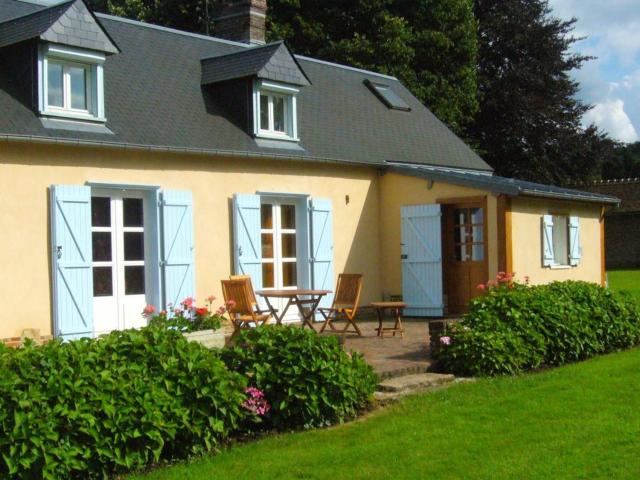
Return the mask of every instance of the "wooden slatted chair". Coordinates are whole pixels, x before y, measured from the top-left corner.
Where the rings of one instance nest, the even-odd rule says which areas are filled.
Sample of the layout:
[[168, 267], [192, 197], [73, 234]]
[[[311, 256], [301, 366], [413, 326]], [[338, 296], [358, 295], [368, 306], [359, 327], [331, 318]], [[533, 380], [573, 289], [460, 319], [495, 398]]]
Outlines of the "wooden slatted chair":
[[339, 274], [333, 302], [331, 308], [320, 308], [318, 309], [325, 319], [325, 320], [319, 331], [321, 333], [328, 327], [335, 331], [337, 330], [333, 323], [337, 320], [345, 319], [346, 323], [345, 327], [339, 331], [342, 333], [346, 333], [351, 325], [359, 336], [363, 334], [354, 320], [359, 304], [363, 281], [362, 274], [349, 274], [343, 273]]
[[[259, 313], [255, 311], [255, 305], [252, 294], [245, 279], [240, 279], [236, 280], [222, 280], [222, 291], [228, 313], [234, 328], [233, 337], [242, 329], [250, 328], [252, 323], [257, 326], [266, 324], [272, 317], [270, 313]], [[231, 305], [229, 301], [234, 301]]]
[[[254, 291], [250, 275], [230, 275], [230, 280], [242, 280], [247, 283], [250, 295], [250, 300], [254, 305], [254, 309], [256, 313], [261, 314], [265, 314], [271, 311], [268, 309], [261, 309], [258, 301]], [[278, 313], [278, 310], [274, 308], [274, 312]]]

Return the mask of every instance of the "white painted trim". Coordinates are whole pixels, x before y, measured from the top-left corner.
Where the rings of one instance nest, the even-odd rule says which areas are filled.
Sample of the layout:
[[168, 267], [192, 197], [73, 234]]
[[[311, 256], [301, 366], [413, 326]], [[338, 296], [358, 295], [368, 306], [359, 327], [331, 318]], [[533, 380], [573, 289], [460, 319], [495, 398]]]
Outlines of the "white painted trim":
[[107, 189], [122, 190], [160, 190], [160, 185], [144, 184], [127, 184], [116, 182], [94, 181], [86, 181], [84, 184], [93, 188]]
[[262, 89], [277, 93], [293, 94], [294, 95], [299, 93], [300, 89], [285, 84], [277, 83], [271, 81], [259, 80], [258, 85], [259, 89]]
[[[254, 136], [258, 138], [262, 138], [286, 141], [298, 142], [297, 115], [297, 96], [299, 89], [288, 85], [260, 80], [256, 80], [253, 84], [253, 111], [254, 115], [253, 130]], [[260, 123], [261, 110], [260, 97], [262, 93], [269, 96], [269, 124], [271, 127], [274, 123], [273, 114], [273, 97], [278, 96], [284, 99], [285, 123], [286, 132], [279, 132], [271, 130], [262, 130]]]
[[[71, 47], [48, 44], [40, 46], [38, 53], [38, 107], [41, 115], [51, 117], [105, 123], [103, 62], [106, 60], [104, 55]], [[68, 106], [70, 94], [70, 85], [65, 78], [64, 68], [69, 65], [87, 68], [86, 90], [88, 107], [87, 111], [72, 109]], [[48, 106], [48, 78], [47, 80], [49, 58], [63, 64], [63, 100], [65, 107]]]

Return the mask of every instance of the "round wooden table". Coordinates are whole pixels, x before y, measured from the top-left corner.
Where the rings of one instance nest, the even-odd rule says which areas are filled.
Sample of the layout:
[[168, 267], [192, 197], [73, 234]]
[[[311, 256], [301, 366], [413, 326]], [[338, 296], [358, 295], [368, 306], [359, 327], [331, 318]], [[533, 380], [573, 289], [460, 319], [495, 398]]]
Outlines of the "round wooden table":
[[[390, 302], [372, 302], [371, 307], [375, 309], [377, 313], [379, 324], [377, 331], [377, 335], [383, 338], [385, 333], [392, 333], [395, 338], [396, 333], [400, 333], [402, 339], [404, 335], [404, 329], [401, 320], [402, 311], [407, 305], [402, 302]], [[395, 323], [393, 327], [387, 327], [383, 328], [382, 324], [385, 310], [390, 310], [395, 319]]]
[[[326, 295], [332, 293], [330, 290], [300, 289], [283, 289], [279, 290], [259, 290], [254, 293], [259, 296], [263, 297], [271, 313], [276, 320], [277, 324], [280, 325], [288, 310], [291, 305], [297, 306], [303, 321], [302, 328], [306, 325], [314, 331], [316, 331], [313, 322], [315, 312], [322, 298]], [[288, 301], [279, 316], [277, 311], [270, 303], [269, 298], [287, 298]]]

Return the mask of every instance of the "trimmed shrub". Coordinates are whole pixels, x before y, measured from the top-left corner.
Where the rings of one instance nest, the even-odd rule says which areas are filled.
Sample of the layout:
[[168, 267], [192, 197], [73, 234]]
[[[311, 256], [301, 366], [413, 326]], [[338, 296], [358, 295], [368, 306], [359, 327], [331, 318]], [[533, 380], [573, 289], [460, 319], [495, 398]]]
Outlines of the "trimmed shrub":
[[238, 374], [229, 371], [219, 357], [195, 342], [188, 342], [180, 332], [164, 329], [148, 328], [115, 332], [96, 340], [85, 339], [64, 343], [55, 341], [40, 347], [29, 345], [16, 350], [0, 347], [0, 478], [82, 478], [101, 477], [142, 467], [163, 459], [180, 458], [214, 449], [243, 420], [246, 380]]
[[444, 369], [458, 374], [480, 376], [506, 374], [513, 374], [547, 365], [552, 366], [584, 359], [597, 354], [631, 347], [640, 343], [640, 306], [632, 297], [586, 282], [567, 281], [535, 286], [512, 283], [501, 283], [473, 301], [469, 312], [447, 335], [451, 338], [438, 350], [437, 357]]
[[345, 353], [335, 336], [319, 336], [310, 330], [293, 327], [266, 326], [244, 331], [236, 338], [235, 346], [222, 350], [222, 357], [229, 368], [248, 376], [251, 384], [264, 392], [272, 407], [264, 419], [263, 426], [284, 430], [328, 425], [354, 417], [370, 400], [377, 382], [377, 376], [359, 353]]

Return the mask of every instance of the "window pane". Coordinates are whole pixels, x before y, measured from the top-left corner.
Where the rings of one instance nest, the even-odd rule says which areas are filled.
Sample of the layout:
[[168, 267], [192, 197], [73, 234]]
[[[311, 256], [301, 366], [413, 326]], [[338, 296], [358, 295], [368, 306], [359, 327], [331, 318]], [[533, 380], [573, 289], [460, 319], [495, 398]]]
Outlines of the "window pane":
[[97, 227], [110, 227], [111, 225], [110, 198], [106, 197], [91, 197], [91, 204], [92, 226]]
[[484, 228], [483, 226], [473, 226], [472, 229], [472, 241], [475, 242], [482, 242], [483, 240]]
[[262, 234], [262, 258], [274, 258], [273, 245], [273, 234], [268, 233], [266, 234]]
[[273, 288], [275, 283], [274, 280], [274, 263], [262, 263], [262, 274], [263, 288]]
[[93, 267], [93, 297], [108, 296], [112, 296], [113, 294], [112, 271], [112, 267]]
[[556, 264], [564, 265], [568, 264], [568, 219], [564, 216], [553, 216], [553, 237], [554, 259]]
[[466, 242], [467, 233], [467, 229], [463, 226], [464, 227], [455, 227], [454, 232], [454, 241], [455, 243], [459, 243]]
[[139, 198], [123, 198], [124, 224], [125, 227], [143, 227], [143, 200]]
[[144, 232], [124, 232], [124, 256], [125, 260], [130, 261], [137, 261], [144, 260]]
[[144, 266], [125, 266], [125, 295], [145, 294]]
[[92, 232], [92, 257], [94, 262], [107, 261], [112, 261], [112, 253], [111, 232]]
[[273, 97], [274, 119], [274, 130], [278, 132], [285, 132], [285, 102], [283, 97]]
[[273, 209], [271, 204], [261, 204], [261, 229], [273, 229]]
[[264, 95], [260, 95], [260, 129], [265, 130], [269, 130], [269, 121], [268, 96]]
[[281, 225], [283, 229], [295, 229], [295, 205], [281, 205]]
[[458, 261], [466, 261], [467, 259], [467, 245], [465, 244], [455, 245], [455, 249], [456, 259]]
[[472, 260], [475, 261], [483, 261], [484, 259], [484, 244], [474, 244], [472, 247]]
[[481, 208], [475, 208], [471, 209], [471, 223], [476, 224], [482, 224], [483, 222], [483, 209]]
[[454, 223], [459, 224], [463, 224], [468, 223], [468, 209], [455, 209], [454, 214]]
[[49, 61], [48, 63], [47, 80], [47, 87], [48, 91], [47, 100], [49, 106], [62, 107], [64, 106], [63, 99], [63, 72], [62, 65], [60, 64]]
[[297, 282], [297, 266], [296, 262], [285, 262], [282, 264], [283, 278], [283, 287], [292, 287], [296, 286]]
[[71, 108], [76, 109], [87, 110], [86, 85], [86, 69], [79, 67], [69, 67], [68, 69], [70, 82], [71, 100]]
[[282, 241], [282, 257], [287, 258], [296, 258], [296, 234], [290, 234], [286, 233], [281, 235]]

